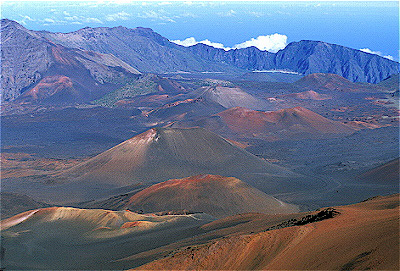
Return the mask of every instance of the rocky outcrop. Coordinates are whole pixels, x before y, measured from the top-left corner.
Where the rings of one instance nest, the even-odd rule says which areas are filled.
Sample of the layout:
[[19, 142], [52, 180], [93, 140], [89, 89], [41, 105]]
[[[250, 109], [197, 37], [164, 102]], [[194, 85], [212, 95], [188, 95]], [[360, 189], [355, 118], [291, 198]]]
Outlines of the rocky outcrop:
[[[39, 32], [29, 30], [11, 20], [3, 19], [1, 23], [1, 68], [2, 101], [10, 101], [19, 97], [22, 93], [26, 94], [22, 102], [36, 102], [38, 98], [47, 99], [54, 95], [59, 97], [52, 97], [52, 101], [63, 102], [72, 101], [77, 102], [89, 100], [99, 95], [103, 95], [108, 89], [107, 84], [112, 84], [124, 77], [141, 74], [129, 65], [112, 55], [72, 48], [68, 48], [53, 42], [41, 36]], [[64, 87], [60, 87], [58, 78], [63, 78], [62, 82], [67, 82]], [[54, 80], [54, 86], [51, 85]]]
[[277, 69], [287, 69], [301, 73], [305, 75], [315, 73], [333, 73], [344, 77], [354, 82], [363, 82], [376, 83], [381, 81], [391, 75], [399, 72], [399, 67], [398, 63], [382, 57], [346, 47], [329, 43], [316, 41], [303, 40], [299, 42], [292, 42], [284, 49], [277, 52], [275, 56], [275, 64]]
[[11, 100], [19, 96], [25, 88], [33, 84], [42, 78], [41, 73], [45, 72], [50, 67], [53, 62], [51, 58], [50, 44], [45, 42], [35, 33], [26, 29], [20, 25], [13, 21], [7, 20], [1, 20], [1, 72], [2, 100]]

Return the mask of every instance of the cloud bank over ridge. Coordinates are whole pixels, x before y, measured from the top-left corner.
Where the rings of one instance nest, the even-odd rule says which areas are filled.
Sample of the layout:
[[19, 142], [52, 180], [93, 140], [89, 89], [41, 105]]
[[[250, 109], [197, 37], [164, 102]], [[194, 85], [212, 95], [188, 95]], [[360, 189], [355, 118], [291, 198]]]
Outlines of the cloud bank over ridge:
[[226, 50], [227, 51], [233, 49], [238, 49], [245, 48], [253, 46], [260, 50], [275, 53], [280, 50], [285, 48], [287, 44], [287, 37], [288, 36], [276, 33], [269, 35], [259, 36], [256, 38], [252, 38], [249, 40], [242, 43], [237, 44], [232, 47], [227, 47], [223, 45], [225, 44], [213, 42], [207, 39], [206, 40], [198, 41], [193, 37], [190, 37], [183, 40], [171, 40], [171, 42], [187, 47], [195, 45], [199, 43]]
[[359, 50], [367, 53], [374, 54], [375, 54], [391, 60], [394, 60], [394, 57], [390, 55], [385, 55], [380, 51], [372, 51], [371, 49], [367, 48], [363, 48]]

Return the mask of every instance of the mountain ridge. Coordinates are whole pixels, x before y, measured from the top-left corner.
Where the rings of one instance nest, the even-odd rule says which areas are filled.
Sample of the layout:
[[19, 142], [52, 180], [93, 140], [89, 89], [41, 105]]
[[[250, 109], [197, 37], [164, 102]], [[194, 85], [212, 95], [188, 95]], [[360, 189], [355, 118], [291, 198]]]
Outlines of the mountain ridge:
[[[111, 54], [104, 54], [92, 51], [66, 47], [55, 43], [41, 36], [39, 32], [30, 30], [11, 20], [1, 20], [1, 58], [2, 64], [1, 75], [2, 93], [1, 97], [2, 101], [14, 100], [22, 95], [27, 94], [21, 102], [29, 102], [50, 98], [57, 102], [81, 102], [101, 96], [117, 85], [114, 79], [136, 76], [140, 73], [132, 67]], [[57, 83], [61, 77], [68, 77], [61, 80], [61, 85]], [[41, 80], [43, 84], [34, 89]], [[51, 86], [52, 82], [57, 86]]]
[[193, 53], [209, 60], [211, 60], [229, 63], [235, 66], [249, 70], [268, 70], [281, 69], [300, 73], [306, 75], [316, 73], [333, 73], [342, 76], [351, 81], [358, 82], [378, 83], [391, 75], [399, 72], [399, 63], [374, 54], [367, 53], [359, 50], [339, 45], [327, 43], [322, 41], [302, 40], [298, 42], [291, 42], [284, 48], [275, 53], [260, 50], [254, 47], [250, 47], [241, 49], [233, 49], [226, 51], [223, 49], [216, 48], [203, 44], [198, 44], [188, 47]]
[[[174, 43], [149, 28], [138, 27], [130, 28], [121, 26], [112, 28], [106, 27], [99, 27], [95, 28], [87, 27], [68, 33], [29, 30], [30, 34], [69, 48], [94, 51], [105, 54], [111, 54], [125, 62], [141, 72], [159, 73], [178, 72], [211, 72], [240, 73], [257, 70], [286, 70], [306, 75], [314, 73], [333, 73], [344, 77], [353, 82], [359, 82], [378, 83], [391, 75], [399, 72], [399, 63], [379, 56], [343, 46], [319, 41], [304, 40], [289, 43], [285, 48], [275, 53], [260, 50], [254, 47], [238, 49], [232, 49], [227, 51], [202, 44], [197, 44], [189, 47], [185, 47]], [[16, 22], [2, 18], [2, 34], [4, 25], [14, 24], [19, 28], [25, 28]]]

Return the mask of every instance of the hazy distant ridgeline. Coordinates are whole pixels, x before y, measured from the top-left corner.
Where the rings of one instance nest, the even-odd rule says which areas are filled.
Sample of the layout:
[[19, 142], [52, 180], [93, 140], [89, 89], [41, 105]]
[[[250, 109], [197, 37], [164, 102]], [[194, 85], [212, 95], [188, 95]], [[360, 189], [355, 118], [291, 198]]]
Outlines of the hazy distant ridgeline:
[[[3, 18], [1, 22], [2, 52], [2, 100], [13, 100], [22, 93], [30, 90], [47, 76], [68, 76], [72, 82], [66, 85], [57, 78], [48, 78], [45, 84], [56, 84], [59, 88], [60, 96], [83, 96], [79, 92], [79, 88], [85, 89], [91, 96], [96, 97], [91, 91], [95, 86], [107, 89], [108, 84], [115, 84], [115, 78], [131, 73], [146, 72], [162, 73], [171, 72], [208, 72], [241, 73], [251, 70], [286, 70], [306, 75], [317, 72], [338, 74], [354, 82], [363, 82], [376, 83], [399, 71], [398, 63], [376, 55], [341, 46], [318, 41], [307, 41], [293, 42], [275, 54], [252, 47], [227, 51], [202, 44], [186, 47], [175, 44], [148, 28], [105, 27], [93, 28], [87, 27], [71, 33], [56, 33], [28, 30], [14, 21]], [[75, 88], [70, 90], [71, 83]], [[105, 55], [92, 53], [97, 52]]]
[[[97, 51], [104, 53], [111, 53], [128, 63], [142, 72], [168, 72], [185, 71], [189, 72], [210, 71], [220, 71], [225, 72], [234, 71], [235, 67], [244, 70], [267, 70], [282, 69], [300, 73], [305, 75], [313, 73], [332, 73], [340, 75], [354, 82], [365, 82], [376, 83], [399, 71], [398, 63], [374, 54], [365, 53], [359, 50], [320, 41], [303, 40], [299, 42], [293, 42], [275, 54], [252, 47], [227, 51], [202, 44], [186, 47], [177, 45], [148, 28], [140, 28], [130, 29], [125, 27], [101, 28], [86, 28], [70, 33], [59, 33], [41, 32], [44, 36], [64, 46]], [[227, 64], [232, 67], [227, 71]]]

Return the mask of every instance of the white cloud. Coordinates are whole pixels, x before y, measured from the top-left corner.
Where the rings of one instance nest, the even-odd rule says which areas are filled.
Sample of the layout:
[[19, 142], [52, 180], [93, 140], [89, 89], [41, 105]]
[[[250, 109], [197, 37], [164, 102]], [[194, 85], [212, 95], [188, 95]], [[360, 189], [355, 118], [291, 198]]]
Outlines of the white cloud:
[[235, 16], [235, 15], [237, 12], [231, 9], [232, 10], [230, 10], [226, 12], [221, 12], [217, 13], [218, 16], [225, 17], [231, 17]]
[[70, 21], [78, 21], [81, 19], [77, 16], [67, 16], [69, 17], [64, 17], [65, 20]]
[[265, 14], [263, 12], [251, 11], [247, 13], [250, 15], [258, 18], [264, 16]]
[[249, 40], [239, 44], [235, 44], [234, 48], [240, 49], [241, 48], [245, 48], [253, 46], [263, 51], [267, 51], [275, 53], [280, 50], [286, 47], [287, 43], [287, 36], [276, 33], [271, 35], [260, 36], [256, 38], [252, 38]]
[[203, 44], [217, 48], [223, 49], [225, 50], [229, 50], [232, 48], [226, 47], [221, 43], [218, 43], [212, 42], [207, 39], [202, 41], [199, 43], [203, 43]]
[[21, 20], [17, 20], [17, 22], [23, 25], [27, 25], [27, 22], [30, 21], [35, 21], [37, 20], [33, 19], [30, 17], [26, 15], [19, 15], [23, 18]]
[[172, 5], [172, 3], [170, 2], [161, 2], [157, 4], [161, 6], [166, 5]]
[[[70, 15], [63, 18], [71, 24], [77, 24], [90, 23], [94, 23], [103, 24], [103, 23], [100, 19], [96, 18], [87, 17], [81, 16], [71, 16], [68, 12], [68, 15]], [[61, 22], [63, 21], [58, 21]]]
[[172, 18], [162, 14], [162, 13], [166, 13], [162, 10], [161, 9], [158, 13], [154, 11], [144, 11], [143, 13], [139, 14], [138, 13], [138, 17], [143, 18], [148, 18], [152, 19], [165, 21], [170, 22], [176, 22]]
[[171, 40], [171, 42], [187, 47], [192, 46], [198, 43], [195, 39], [194, 37], [190, 37], [183, 40]]
[[42, 20], [42, 22], [47, 23], [49, 23], [54, 24], [56, 21], [54, 19], [48, 18], [46, 18]]
[[287, 44], [287, 35], [276, 34], [261, 36], [257, 37], [239, 44], [237, 44], [232, 47], [227, 47], [220, 43], [213, 42], [207, 39], [200, 41], [198, 41], [193, 37], [186, 38], [185, 40], [171, 40], [171, 42], [187, 47], [195, 45], [199, 43], [205, 44], [209, 46], [226, 50], [234, 49], [238, 49], [245, 48], [253, 46], [258, 48], [259, 50], [272, 52], [275, 53], [281, 49], [285, 48]]
[[193, 13], [189, 12], [185, 12], [183, 13], [179, 16], [174, 16], [178, 18], [182, 17], [185, 17], [198, 18], [199, 16]]
[[103, 23], [100, 19], [96, 18], [92, 18], [88, 17], [89, 18], [85, 18], [85, 22], [90, 23], [96, 23], [103, 24]]
[[385, 55], [380, 51], [373, 51], [368, 48], [364, 48], [359, 50], [367, 53], [374, 54], [375, 54], [391, 60], [394, 60], [394, 57], [390, 55]]
[[123, 11], [121, 12], [120, 12], [112, 14], [107, 15], [105, 18], [106, 21], [113, 21], [124, 20], [128, 20], [131, 15], [131, 14], [128, 13], [124, 11]]
[[197, 40], [193, 37], [189, 37], [184, 40], [171, 40], [171, 42], [187, 47], [195, 45], [200, 43], [217, 48], [228, 50], [232, 48], [226, 47], [221, 43], [218, 43], [212, 42], [209, 40], [208, 39], [200, 41], [195, 41]]

